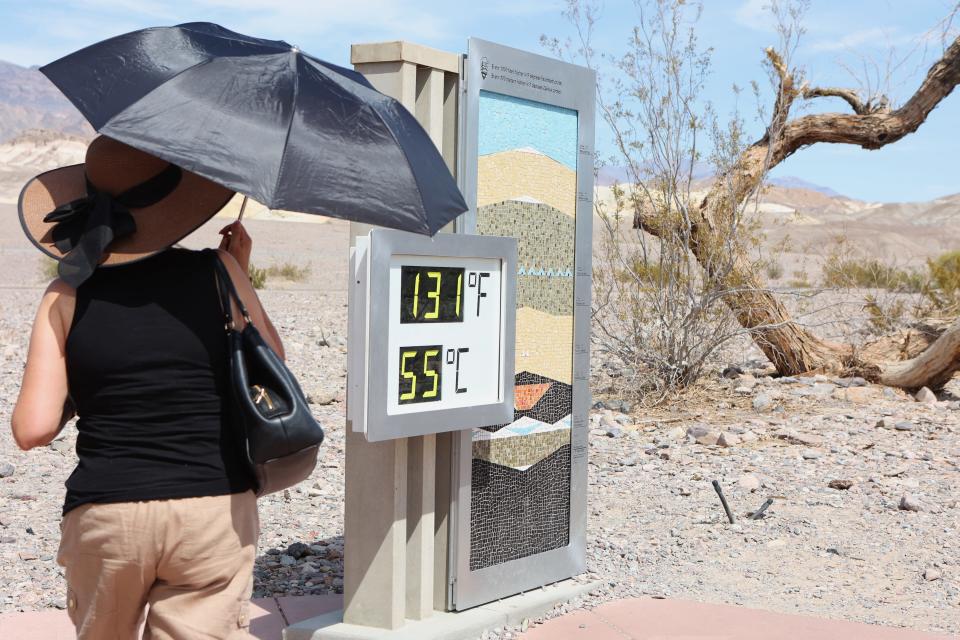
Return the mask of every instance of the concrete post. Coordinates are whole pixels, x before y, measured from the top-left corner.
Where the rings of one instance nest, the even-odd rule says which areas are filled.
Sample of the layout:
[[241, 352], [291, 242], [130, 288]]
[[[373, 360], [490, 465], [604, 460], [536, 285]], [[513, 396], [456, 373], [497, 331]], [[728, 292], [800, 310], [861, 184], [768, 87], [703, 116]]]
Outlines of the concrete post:
[[[420, 620], [430, 616], [437, 602], [443, 609], [447, 571], [445, 530], [448, 503], [441, 504], [441, 532], [435, 519], [437, 487], [449, 485], [449, 477], [436, 477], [438, 457], [445, 474], [449, 472], [449, 438], [443, 438], [444, 450], [437, 450], [437, 437], [432, 435], [371, 444], [361, 436], [347, 432], [346, 447], [344, 623], [390, 629], [401, 627], [405, 618]], [[455, 104], [459, 56], [404, 42], [352, 45], [351, 62], [380, 91], [396, 98], [417, 117], [453, 169], [455, 164], [456, 118]], [[370, 230], [368, 225], [351, 224], [351, 239]], [[435, 548], [439, 539], [443, 549]], [[448, 489], [440, 494], [450, 496]], [[442, 559], [442, 567], [435, 566]]]

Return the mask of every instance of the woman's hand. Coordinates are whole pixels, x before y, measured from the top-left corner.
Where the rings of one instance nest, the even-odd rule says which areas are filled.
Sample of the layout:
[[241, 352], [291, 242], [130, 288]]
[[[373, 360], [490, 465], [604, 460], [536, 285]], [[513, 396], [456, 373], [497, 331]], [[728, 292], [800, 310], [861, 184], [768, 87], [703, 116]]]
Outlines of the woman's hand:
[[241, 222], [238, 220], [221, 229], [219, 233], [223, 236], [219, 248], [226, 251], [232, 255], [240, 266], [245, 274], [249, 275], [249, 264], [252, 247], [252, 240]]

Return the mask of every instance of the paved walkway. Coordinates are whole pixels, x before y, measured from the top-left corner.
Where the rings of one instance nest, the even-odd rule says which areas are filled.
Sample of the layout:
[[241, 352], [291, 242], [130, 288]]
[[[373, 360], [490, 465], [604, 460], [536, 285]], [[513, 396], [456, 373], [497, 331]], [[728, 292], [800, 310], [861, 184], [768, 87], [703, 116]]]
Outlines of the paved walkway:
[[[251, 634], [259, 640], [282, 640], [282, 629], [289, 625], [342, 607], [342, 596], [303, 596], [253, 599], [251, 607]], [[64, 611], [44, 611], [40, 612], [12, 613], [0, 614], [0, 640], [71, 640], [75, 639], [74, 628]]]
[[849, 622], [778, 613], [729, 605], [708, 604], [679, 600], [666, 600], [643, 598], [611, 602], [589, 611], [579, 610], [537, 626], [521, 636], [521, 640], [957, 640], [958, 636], [942, 635]]
[[[522, 635], [520, 640], [958, 640], [959, 636], [942, 635], [856, 623], [777, 613], [728, 605], [706, 604], [680, 600], [633, 599], [608, 603], [590, 611], [579, 610], [537, 626]], [[255, 599], [251, 611], [251, 633], [259, 640], [280, 640], [285, 626], [340, 608], [342, 604], [342, 596], [304, 596]], [[64, 612], [60, 611], [0, 614], [0, 640], [70, 640], [74, 638], [73, 628]]]

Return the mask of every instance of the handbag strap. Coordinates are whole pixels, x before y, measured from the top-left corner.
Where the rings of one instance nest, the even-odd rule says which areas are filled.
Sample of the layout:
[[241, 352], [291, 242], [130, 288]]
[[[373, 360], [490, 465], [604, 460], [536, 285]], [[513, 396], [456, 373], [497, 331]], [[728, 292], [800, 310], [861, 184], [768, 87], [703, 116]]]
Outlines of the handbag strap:
[[208, 249], [213, 261], [222, 311], [224, 315], [226, 330], [236, 330], [232, 309], [231, 299], [236, 303], [245, 322], [249, 325], [253, 324], [247, 309], [237, 292], [229, 273], [216, 250]]

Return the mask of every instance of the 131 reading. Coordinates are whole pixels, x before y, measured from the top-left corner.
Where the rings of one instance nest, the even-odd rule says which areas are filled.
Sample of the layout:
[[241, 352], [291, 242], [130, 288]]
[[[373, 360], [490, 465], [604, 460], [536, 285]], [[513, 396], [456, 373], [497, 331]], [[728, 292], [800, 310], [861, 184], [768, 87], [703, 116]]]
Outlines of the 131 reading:
[[399, 380], [399, 405], [407, 404], [437, 401], [441, 400], [442, 346], [424, 346], [402, 347], [400, 351]]
[[401, 304], [400, 320], [402, 324], [415, 323], [438, 323], [463, 322], [464, 268], [427, 267], [419, 266], [403, 266], [401, 272], [400, 300]]

